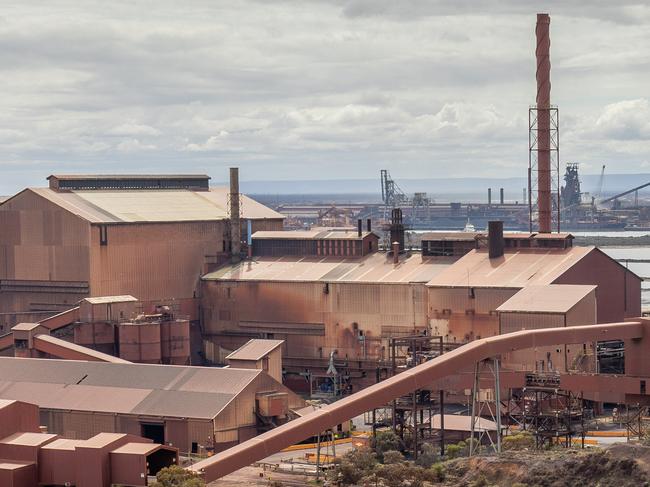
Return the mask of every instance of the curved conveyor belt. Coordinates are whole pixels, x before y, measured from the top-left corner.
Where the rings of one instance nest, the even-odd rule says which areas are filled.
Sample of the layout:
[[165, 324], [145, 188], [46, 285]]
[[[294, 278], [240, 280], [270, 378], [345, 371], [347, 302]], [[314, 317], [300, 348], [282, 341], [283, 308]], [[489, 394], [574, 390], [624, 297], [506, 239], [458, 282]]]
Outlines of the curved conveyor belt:
[[598, 325], [543, 329], [521, 331], [473, 341], [452, 351], [376, 384], [301, 418], [292, 421], [195, 464], [187, 469], [203, 474], [207, 481], [215, 480], [312, 436], [376, 407], [380, 407], [408, 393], [426, 386], [443, 377], [451, 375], [479, 361], [511, 351], [536, 347], [609, 340], [643, 338], [644, 326], [641, 322], [628, 322]]

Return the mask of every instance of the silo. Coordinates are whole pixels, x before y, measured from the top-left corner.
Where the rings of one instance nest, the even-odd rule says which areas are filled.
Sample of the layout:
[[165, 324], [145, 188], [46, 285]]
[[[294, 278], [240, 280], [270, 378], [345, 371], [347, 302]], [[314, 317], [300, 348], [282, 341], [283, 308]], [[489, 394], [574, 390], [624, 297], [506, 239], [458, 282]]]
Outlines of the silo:
[[152, 363], [156, 364], [161, 363], [161, 328], [159, 322], [126, 322], [119, 324], [119, 357], [129, 361], [144, 363]]

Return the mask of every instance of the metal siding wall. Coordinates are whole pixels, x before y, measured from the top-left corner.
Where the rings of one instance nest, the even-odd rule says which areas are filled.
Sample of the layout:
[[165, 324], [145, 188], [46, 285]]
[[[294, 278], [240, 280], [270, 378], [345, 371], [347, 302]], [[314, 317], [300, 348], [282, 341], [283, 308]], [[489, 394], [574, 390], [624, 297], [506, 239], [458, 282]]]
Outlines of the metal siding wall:
[[[626, 269], [605, 255], [601, 251], [594, 249], [587, 255], [552, 283], [555, 284], [590, 284], [598, 286], [596, 295], [598, 304], [597, 311], [597, 323], [618, 322], [630, 317], [638, 317], [641, 313], [641, 300], [640, 281], [629, 274], [625, 280]], [[627, 297], [624, 293], [627, 286]]]
[[0, 221], [3, 225], [3, 230], [0, 234], [0, 246], [8, 262], [0, 267], [0, 279], [37, 280], [89, 281], [89, 252], [88, 241], [89, 223], [30, 191], [26, 191], [0, 207]]
[[387, 329], [404, 334], [412, 334], [417, 326], [422, 329], [427, 326], [426, 301], [424, 284], [329, 283], [327, 295], [324, 282], [204, 281], [203, 285], [202, 300], [204, 311], [204, 324], [207, 334], [217, 335], [229, 331], [247, 331], [238, 325], [239, 321], [275, 323], [324, 323], [326, 336], [286, 335], [269, 330], [274, 337], [287, 340], [285, 354], [294, 357], [327, 357], [332, 350], [337, 350], [340, 357], [360, 358], [380, 353], [381, 344], [364, 342], [359, 332], [366, 337], [379, 339]]
[[92, 269], [91, 294], [95, 296], [106, 295], [130, 294], [144, 301], [174, 298], [179, 299], [192, 297], [198, 290], [199, 279], [205, 269], [206, 256], [215, 255], [219, 252], [224, 233], [225, 221], [160, 224], [122, 225], [108, 226], [108, 244], [104, 246], [99, 245], [99, 227], [93, 227], [92, 232], [91, 263]]
[[[55, 205], [48, 200], [27, 190], [0, 206], [0, 279], [15, 280], [69, 281], [88, 282], [90, 270], [89, 261], [89, 223]], [[0, 305], [3, 312], [20, 312], [49, 309], [60, 310], [82, 298], [85, 294], [72, 293], [36, 292], [2, 292]], [[3, 315], [0, 319], [0, 326], [8, 326], [30, 318], [26, 315], [20, 316]], [[45, 315], [37, 318], [42, 319]]]
[[557, 327], [564, 327], [564, 314], [535, 313], [501, 313], [500, 317], [501, 323], [501, 334], [509, 333], [522, 330], [526, 330]]
[[596, 316], [597, 312], [596, 299], [596, 290], [591, 292], [567, 313], [567, 326], [591, 325], [596, 324]]
[[60, 412], [62, 420], [62, 430], [61, 434], [67, 438], [78, 439], [87, 439], [101, 432], [116, 432], [115, 427], [115, 416], [111, 414], [76, 412], [73, 411], [69, 412]]

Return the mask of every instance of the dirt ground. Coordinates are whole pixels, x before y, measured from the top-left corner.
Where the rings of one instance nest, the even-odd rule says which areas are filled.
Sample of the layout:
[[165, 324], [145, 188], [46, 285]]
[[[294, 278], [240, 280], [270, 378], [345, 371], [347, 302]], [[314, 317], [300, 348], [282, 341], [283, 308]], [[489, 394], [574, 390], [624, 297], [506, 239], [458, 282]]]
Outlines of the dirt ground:
[[[583, 486], [606, 487], [637, 487], [650, 486], [650, 447], [633, 443], [621, 443], [601, 449], [579, 450], [567, 450], [561, 449], [543, 452], [533, 451], [510, 451], [497, 456], [482, 456], [471, 458], [459, 458], [445, 463], [446, 479], [438, 485], [458, 487], [482, 486], [515, 487], [568, 487]], [[305, 487], [314, 485], [314, 477], [266, 471], [256, 467], [247, 467], [235, 473], [209, 484], [210, 487], [239, 487], [243, 486], [260, 487], [268, 487], [270, 480], [279, 481], [285, 487]]]

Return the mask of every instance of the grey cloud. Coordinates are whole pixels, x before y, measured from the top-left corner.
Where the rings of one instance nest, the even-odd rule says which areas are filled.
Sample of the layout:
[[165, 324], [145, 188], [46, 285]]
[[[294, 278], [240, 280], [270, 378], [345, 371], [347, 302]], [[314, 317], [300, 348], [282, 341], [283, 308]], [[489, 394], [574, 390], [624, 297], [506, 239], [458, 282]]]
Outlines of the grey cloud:
[[[534, 99], [534, 15], [537, 5], [531, 2], [407, 1], [245, 1], [226, 3], [198, 0], [183, 4], [162, 0], [153, 9], [137, 2], [18, 2], [6, 10], [0, 28], [0, 194], [14, 192], [22, 186], [40, 184], [49, 172], [206, 171], [220, 181], [227, 165], [240, 164], [244, 178], [373, 177], [381, 166], [393, 167], [405, 177], [482, 175], [517, 176], [525, 172], [528, 106]], [[635, 170], [638, 162], [650, 159], [641, 120], [629, 120], [608, 106], [648, 97], [644, 80], [650, 72], [648, 16], [644, 6], [596, 2], [582, 13], [576, 1], [551, 3], [552, 33], [553, 96], [562, 113], [563, 153], [588, 163], [604, 155], [619, 157], [621, 170]], [[625, 148], [616, 148], [613, 140], [626, 139]]]

